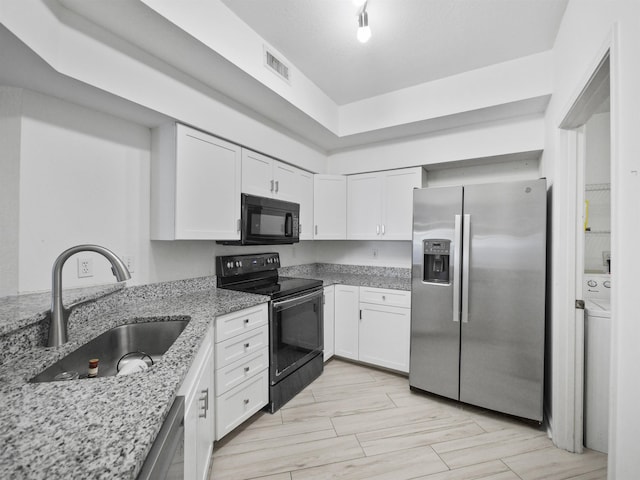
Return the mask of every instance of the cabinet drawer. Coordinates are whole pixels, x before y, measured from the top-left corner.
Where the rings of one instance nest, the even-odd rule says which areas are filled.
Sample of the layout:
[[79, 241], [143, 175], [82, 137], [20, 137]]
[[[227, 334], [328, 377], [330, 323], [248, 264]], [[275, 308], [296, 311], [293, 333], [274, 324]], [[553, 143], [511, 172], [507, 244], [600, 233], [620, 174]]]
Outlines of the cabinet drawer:
[[220, 396], [216, 398], [216, 439], [219, 440], [224, 436], [261, 409], [268, 403], [268, 370], [266, 369], [258, 375], [244, 382]]
[[217, 370], [215, 376], [216, 395], [220, 395], [232, 388], [240, 384], [268, 367], [269, 363], [269, 353], [267, 348], [264, 348], [260, 351], [242, 358], [231, 364]]
[[216, 344], [215, 349], [215, 366], [219, 369], [243, 358], [264, 348], [267, 348], [269, 343], [268, 338], [268, 324], [232, 338], [220, 343]]
[[367, 287], [360, 287], [360, 303], [370, 303], [382, 305], [394, 306], [407, 308], [411, 308], [411, 293], [408, 291], [388, 289], [384, 289]]
[[262, 304], [257, 306], [220, 316], [216, 318], [215, 339], [216, 343], [220, 342], [268, 323], [268, 315], [267, 304]]

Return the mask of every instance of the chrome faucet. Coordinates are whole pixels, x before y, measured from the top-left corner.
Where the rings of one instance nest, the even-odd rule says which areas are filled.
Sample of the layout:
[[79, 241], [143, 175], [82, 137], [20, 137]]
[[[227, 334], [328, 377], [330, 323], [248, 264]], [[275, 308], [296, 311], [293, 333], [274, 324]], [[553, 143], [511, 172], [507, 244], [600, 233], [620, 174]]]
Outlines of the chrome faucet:
[[110, 250], [101, 246], [88, 244], [86, 245], [78, 245], [70, 248], [61, 253], [55, 261], [52, 270], [52, 293], [51, 316], [47, 346], [52, 347], [60, 346], [68, 341], [67, 327], [71, 309], [63, 307], [62, 292], [62, 270], [65, 263], [68, 258], [77, 253], [86, 251], [99, 253], [109, 260], [112, 267], [112, 271], [118, 282], [126, 281], [132, 277], [123, 261]]

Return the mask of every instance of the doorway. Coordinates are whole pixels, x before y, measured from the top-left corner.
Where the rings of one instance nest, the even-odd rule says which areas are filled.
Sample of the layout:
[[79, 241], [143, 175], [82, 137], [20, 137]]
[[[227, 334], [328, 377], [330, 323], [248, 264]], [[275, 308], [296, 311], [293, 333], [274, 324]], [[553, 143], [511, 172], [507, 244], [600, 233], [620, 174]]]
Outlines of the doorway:
[[611, 218], [614, 213], [611, 208], [611, 113], [610, 58], [608, 50], [604, 55], [560, 126], [567, 131], [570, 146], [568, 160], [570, 164], [569, 172], [575, 172], [575, 184], [572, 189], [575, 195], [574, 226], [571, 242], [575, 244], [575, 257], [572, 263], [574, 269], [575, 319], [568, 333], [573, 339], [574, 350], [566, 360], [573, 366], [571, 372], [574, 379], [574, 394], [568, 406], [573, 413], [573, 451], [581, 452], [584, 446], [604, 452], [608, 450], [610, 331], [610, 315], [603, 327], [603, 317], [594, 315], [597, 305], [602, 310], [603, 303], [610, 313], [611, 263]]

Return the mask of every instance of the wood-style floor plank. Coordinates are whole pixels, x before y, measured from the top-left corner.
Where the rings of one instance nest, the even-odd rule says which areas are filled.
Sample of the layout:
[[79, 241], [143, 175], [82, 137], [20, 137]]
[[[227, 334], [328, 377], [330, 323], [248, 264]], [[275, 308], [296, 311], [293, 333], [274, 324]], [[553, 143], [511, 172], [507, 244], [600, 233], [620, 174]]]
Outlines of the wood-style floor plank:
[[582, 456], [554, 448], [541, 427], [499, 414], [409, 389], [407, 378], [397, 374], [334, 359], [326, 364], [322, 375], [275, 414], [260, 412], [215, 445], [210, 480], [387, 480], [606, 480], [607, 456], [587, 450]]
[[280, 473], [284, 473], [317, 466], [328, 465], [347, 460], [364, 457], [364, 453], [355, 436], [345, 436], [333, 438], [300, 443], [282, 448], [269, 448], [233, 455], [222, 455], [214, 456], [212, 468], [212, 475], [215, 480], [242, 480]]
[[585, 449], [583, 454], [577, 455], [552, 447], [546, 449], [526, 453], [512, 457], [505, 458], [503, 461], [524, 480], [562, 480], [573, 479], [579, 476], [591, 473], [601, 467], [606, 460], [606, 455], [590, 450]]
[[315, 468], [291, 472], [293, 480], [331, 480], [335, 479], [346, 480], [408, 480], [425, 473], [444, 471], [447, 467], [430, 447], [420, 447], [387, 454], [371, 456], [354, 460], [340, 462], [329, 465], [320, 466]]

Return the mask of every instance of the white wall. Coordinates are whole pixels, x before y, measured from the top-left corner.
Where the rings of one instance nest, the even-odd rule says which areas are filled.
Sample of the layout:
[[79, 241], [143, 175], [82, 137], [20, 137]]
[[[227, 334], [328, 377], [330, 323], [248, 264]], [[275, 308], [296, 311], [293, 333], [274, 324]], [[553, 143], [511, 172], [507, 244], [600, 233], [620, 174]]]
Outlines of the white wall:
[[585, 182], [587, 184], [605, 184], [611, 182], [611, 165], [610, 161], [611, 141], [610, 130], [611, 120], [609, 111], [593, 115], [586, 123]]
[[411, 268], [411, 253], [412, 245], [410, 241], [363, 241], [346, 240], [342, 241], [314, 241], [316, 262], [327, 263], [334, 263], [350, 265], [361, 265], [389, 267]]
[[586, 123], [585, 134], [586, 143], [585, 152], [585, 181], [586, 187], [585, 198], [588, 202], [588, 224], [589, 232], [585, 233], [585, 250], [584, 267], [586, 272], [608, 272], [603, 260], [603, 252], [611, 252], [611, 237], [609, 233], [611, 228], [611, 210], [610, 191], [603, 186], [611, 183], [611, 172], [610, 151], [611, 147], [610, 134], [610, 114], [606, 112], [593, 115]]
[[562, 429], [557, 424], [564, 415], [561, 399], [562, 391], [567, 389], [565, 371], [557, 361], [567, 344], [563, 325], [572, 320], [574, 299], [566, 296], [566, 288], [574, 272], [566, 269], [566, 258], [574, 252], [562, 241], [571, 225], [565, 225], [568, 209], [573, 207], [565, 194], [573, 178], [566, 157], [566, 137], [557, 127], [600, 59], [604, 47], [612, 43], [611, 64], [612, 182], [612, 267], [614, 287], [612, 294], [612, 341], [611, 410], [608, 477], [612, 479], [635, 479], [640, 469], [637, 433], [640, 429], [640, 416], [636, 413], [640, 400], [640, 378], [636, 372], [640, 361], [640, 324], [637, 320], [637, 271], [640, 264], [640, 216], [637, 209], [640, 204], [640, 138], [637, 119], [640, 108], [640, 3], [633, 1], [572, 0], [567, 7], [554, 48], [555, 60], [555, 92], [547, 111], [547, 142], [543, 170], [553, 181], [553, 325], [554, 361], [553, 404], [554, 434]]
[[[138, 283], [142, 277], [146, 280], [148, 243], [149, 193], [150, 129], [114, 117], [35, 93], [24, 90], [22, 125], [20, 141], [21, 146], [20, 167], [19, 292], [46, 290], [50, 288], [50, 271], [55, 258], [65, 249], [77, 244], [94, 243], [107, 247], [120, 256], [131, 255], [135, 257], [136, 265], [132, 283]], [[67, 287], [114, 282], [108, 262], [96, 254], [87, 254], [93, 261], [95, 276], [87, 278], [77, 279], [77, 265], [75, 257], [68, 261], [63, 273], [63, 284]]]
[[427, 187], [466, 185], [485, 183], [504, 182], [535, 179], [539, 178], [539, 157], [522, 159], [503, 161], [497, 161], [493, 163], [474, 165], [472, 161], [470, 165], [459, 166], [455, 166], [448, 168], [427, 169]]
[[17, 294], [18, 290], [19, 266], [18, 261], [19, 239], [18, 233], [19, 217], [20, 140], [21, 90], [0, 86], [0, 215], [0, 297]]
[[326, 156], [317, 150], [219, 100], [219, 94], [155, 57], [127, 43], [70, 12], [55, 2], [22, 2], [16, 3], [0, 2], [0, 17], [7, 28], [58, 72], [143, 107], [237, 143], [315, 172], [325, 172]]
[[397, 141], [371, 145], [359, 149], [346, 151], [330, 155], [328, 161], [328, 169], [330, 173], [347, 174], [433, 164], [466, 160], [540, 150], [544, 149], [544, 117], [540, 115], [533, 115], [443, 131], [423, 136], [409, 138]]
[[[111, 249], [120, 256], [134, 256], [135, 266], [130, 285], [210, 275], [215, 274], [215, 256], [239, 253], [265, 252], [265, 247], [239, 247], [218, 245], [211, 241], [153, 242], [149, 240], [149, 175], [151, 134], [149, 129], [113, 116], [34, 92], [3, 87], [0, 91], [0, 135], [6, 140], [1, 143], [3, 201], [0, 219], [3, 237], [12, 241], [3, 242], [0, 250], [4, 295], [50, 290], [51, 268], [55, 259], [63, 250], [77, 244], [95, 243]], [[84, 286], [114, 282], [108, 262], [96, 253], [76, 255], [67, 261], [63, 273], [63, 287]], [[313, 241], [267, 248], [280, 253], [283, 266], [316, 262]], [[77, 261], [78, 257], [89, 257], [93, 261], [94, 277], [77, 278]]]
[[469, 112], [551, 94], [553, 89], [553, 53], [549, 51], [470, 71], [355, 102], [340, 107], [340, 135], [346, 136], [404, 124]]

